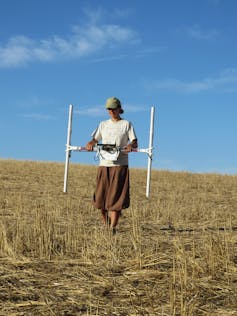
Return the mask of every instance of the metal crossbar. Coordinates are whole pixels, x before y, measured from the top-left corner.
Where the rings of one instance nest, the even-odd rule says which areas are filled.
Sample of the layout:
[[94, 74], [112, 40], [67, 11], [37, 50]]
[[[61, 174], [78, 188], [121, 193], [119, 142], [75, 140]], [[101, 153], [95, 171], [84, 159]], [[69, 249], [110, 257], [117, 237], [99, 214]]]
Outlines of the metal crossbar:
[[[132, 148], [131, 152], [138, 152], [147, 154], [148, 159], [147, 170], [146, 193], [146, 197], [149, 198], [150, 194], [151, 173], [153, 153], [153, 149], [154, 127], [154, 123], [155, 107], [153, 106], [151, 107], [150, 122], [149, 145], [148, 148]], [[71, 151], [84, 152], [88, 152], [85, 146], [75, 146], [71, 145], [72, 125], [73, 105], [69, 105], [69, 109], [68, 126], [67, 132], [66, 155], [65, 164], [64, 181], [64, 185], [63, 192], [65, 193], [67, 192], [68, 180], [69, 162], [71, 155]], [[94, 146], [92, 151], [99, 153], [101, 149], [112, 153], [125, 151], [124, 149], [110, 144], [98, 144]]]

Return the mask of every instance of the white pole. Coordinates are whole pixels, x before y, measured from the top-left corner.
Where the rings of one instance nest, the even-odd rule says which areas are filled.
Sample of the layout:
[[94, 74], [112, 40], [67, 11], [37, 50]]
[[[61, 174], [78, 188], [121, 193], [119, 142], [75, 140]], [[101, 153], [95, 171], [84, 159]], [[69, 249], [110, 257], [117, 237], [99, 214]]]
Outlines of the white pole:
[[69, 107], [68, 128], [67, 133], [66, 154], [65, 164], [64, 181], [64, 187], [63, 192], [66, 193], [67, 191], [68, 174], [69, 168], [69, 160], [71, 152], [71, 150], [69, 150], [69, 146], [71, 145], [71, 141], [72, 127], [72, 121], [73, 109], [73, 105], [70, 104]]
[[148, 158], [147, 175], [146, 193], [146, 197], [149, 198], [150, 192], [150, 184], [151, 176], [152, 158], [153, 143], [154, 129], [154, 119], [155, 107], [153, 106], [151, 107], [150, 122], [150, 126], [149, 143], [149, 151]]

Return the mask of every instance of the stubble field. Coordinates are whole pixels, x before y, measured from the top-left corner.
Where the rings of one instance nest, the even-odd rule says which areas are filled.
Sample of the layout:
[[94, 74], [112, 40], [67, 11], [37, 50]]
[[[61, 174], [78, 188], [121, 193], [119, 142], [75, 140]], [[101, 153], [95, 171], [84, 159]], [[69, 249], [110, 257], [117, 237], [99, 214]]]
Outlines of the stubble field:
[[145, 196], [146, 170], [130, 169], [131, 183], [131, 207], [123, 212], [116, 235], [112, 237], [109, 231], [102, 225], [98, 211], [93, 208], [91, 201], [95, 182], [96, 168], [71, 163], [69, 177], [69, 194], [62, 193], [64, 164], [5, 160], [0, 161], [0, 315], [162, 315], [166, 316], [187, 315], [237, 315], [237, 176], [228, 176], [213, 174], [197, 174], [162, 171], [153, 171], [152, 178], [151, 198], [147, 200]]

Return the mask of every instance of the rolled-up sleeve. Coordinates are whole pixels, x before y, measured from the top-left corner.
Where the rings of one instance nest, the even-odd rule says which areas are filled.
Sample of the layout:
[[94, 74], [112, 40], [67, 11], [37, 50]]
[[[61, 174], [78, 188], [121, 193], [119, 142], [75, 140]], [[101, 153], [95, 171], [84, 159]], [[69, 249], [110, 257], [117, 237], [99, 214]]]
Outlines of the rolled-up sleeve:
[[101, 130], [101, 124], [99, 124], [99, 126], [93, 131], [91, 135], [93, 139], [98, 140], [96, 141], [100, 141], [102, 139]]
[[136, 139], [137, 139], [137, 137], [133, 126], [131, 122], [129, 122], [129, 126], [127, 134], [128, 136], [128, 138], [130, 141], [131, 142]]

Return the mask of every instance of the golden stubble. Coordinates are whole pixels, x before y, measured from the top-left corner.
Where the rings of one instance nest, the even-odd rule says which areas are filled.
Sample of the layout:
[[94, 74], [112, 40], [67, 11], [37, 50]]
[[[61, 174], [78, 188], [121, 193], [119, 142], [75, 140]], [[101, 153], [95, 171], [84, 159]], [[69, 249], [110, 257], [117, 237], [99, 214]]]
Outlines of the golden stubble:
[[96, 167], [76, 164], [70, 164], [68, 194], [62, 194], [64, 165], [59, 163], [52, 163], [6, 160], [0, 160], [0, 261], [0, 315], [102, 315], [237, 315], [237, 176], [162, 171], [154, 170], [152, 174], [151, 199], [145, 199], [146, 170], [130, 168], [131, 187], [131, 207], [123, 212], [116, 235], [112, 236], [107, 228], [102, 225], [99, 212], [93, 208], [91, 201], [95, 183]]

